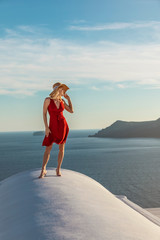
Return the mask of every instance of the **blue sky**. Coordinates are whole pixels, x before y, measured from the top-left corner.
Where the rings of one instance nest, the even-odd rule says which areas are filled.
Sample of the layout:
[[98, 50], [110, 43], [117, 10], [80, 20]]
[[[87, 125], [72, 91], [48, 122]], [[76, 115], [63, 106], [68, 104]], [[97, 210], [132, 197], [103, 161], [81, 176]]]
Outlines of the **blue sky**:
[[44, 130], [44, 126], [42, 114], [44, 100], [52, 90], [52, 85], [58, 81], [67, 84], [70, 88], [67, 93], [71, 98], [74, 110], [73, 115], [64, 110], [64, 115], [71, 129], [103, 129], [117, 120], [132, 121], [146, 121], [160, 118], [159, 104], [160, 100], [160, 35], [160, 0], [137, 0], [133, 1], [123, 0], [119, 1], [97, 0], [73, 0], [21, 1], [0, 0], [0, 69], [0, 104], [1, 118], [0, 131], [29, 131]]

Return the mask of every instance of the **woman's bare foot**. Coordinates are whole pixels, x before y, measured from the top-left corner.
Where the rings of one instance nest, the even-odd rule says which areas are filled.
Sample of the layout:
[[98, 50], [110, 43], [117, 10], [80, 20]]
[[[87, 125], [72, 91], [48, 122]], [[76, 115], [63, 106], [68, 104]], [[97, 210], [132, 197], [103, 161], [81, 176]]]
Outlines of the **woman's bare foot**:
[[56, 172], [57, 176], [61, 176], [61, 174], [60, 170], [56, 169]]
[[37, 178], [44, 178], [46, 176], [47, 172], [46, 170], [42, 170], [40, 176]]

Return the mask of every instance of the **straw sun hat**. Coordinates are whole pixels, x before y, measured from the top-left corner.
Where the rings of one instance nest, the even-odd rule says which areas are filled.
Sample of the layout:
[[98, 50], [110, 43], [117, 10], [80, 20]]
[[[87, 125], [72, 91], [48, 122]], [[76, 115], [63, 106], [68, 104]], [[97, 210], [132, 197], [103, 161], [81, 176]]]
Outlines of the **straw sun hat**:
[[65, 84], [63, 84], [59, 82], [57, 84], [56, 82], [53, 86], [53, 90], [49, 95], [51, 96], [56, 93], [59, 89], [59, 88], [63, 88], [65, 94], [65, 92], [70, 88]]

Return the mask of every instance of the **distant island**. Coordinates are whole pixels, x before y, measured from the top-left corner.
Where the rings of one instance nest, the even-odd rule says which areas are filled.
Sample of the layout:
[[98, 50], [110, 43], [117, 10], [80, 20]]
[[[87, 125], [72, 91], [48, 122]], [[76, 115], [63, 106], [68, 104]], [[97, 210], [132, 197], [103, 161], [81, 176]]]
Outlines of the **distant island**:
[[33, 136], [39, 136], [44, 135], [44, 131], [35, 131], [37, 132], [33, 132]]
[[107, 127], [106, 128], [99, 131], [93, 135], [89, 135], [88, 137], [92, 137], [109, 138], [160, 138], [160, 117], [159, 119], [151, 121], [137, 122], [128, 122], [119, 120], [113, 123], [111, 126]]

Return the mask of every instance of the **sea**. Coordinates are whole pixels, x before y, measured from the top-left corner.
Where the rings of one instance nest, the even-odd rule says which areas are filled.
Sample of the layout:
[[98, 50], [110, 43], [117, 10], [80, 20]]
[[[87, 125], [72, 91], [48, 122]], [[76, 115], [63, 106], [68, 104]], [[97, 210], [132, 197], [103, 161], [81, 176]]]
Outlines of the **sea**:
[[[133, 202], [144, 208], [149, 208], [160, 207], [160, 139], [146, 138], [137, 138], [121, 139], [90, 137], [87, 135], [93, 135], [101, 129], [86, 129], [84, 130], [70, 130], [65, 147], [65, 152], [61, 168], [68, 169], [82, 173], [96, 180], [112, 193], [116, 195], [123, 195]], [[42, 144], [44, 135], [33, 136], [33, 131], [26, 132], [0, 132], [0, 181], [17, 173], [31, 169], [37, 168], [41, 169], [45, 148]], [[51, 152], [49, 161], [46, 167], [57, 167], [57, 162], [59, 146], [54, 142]]]

